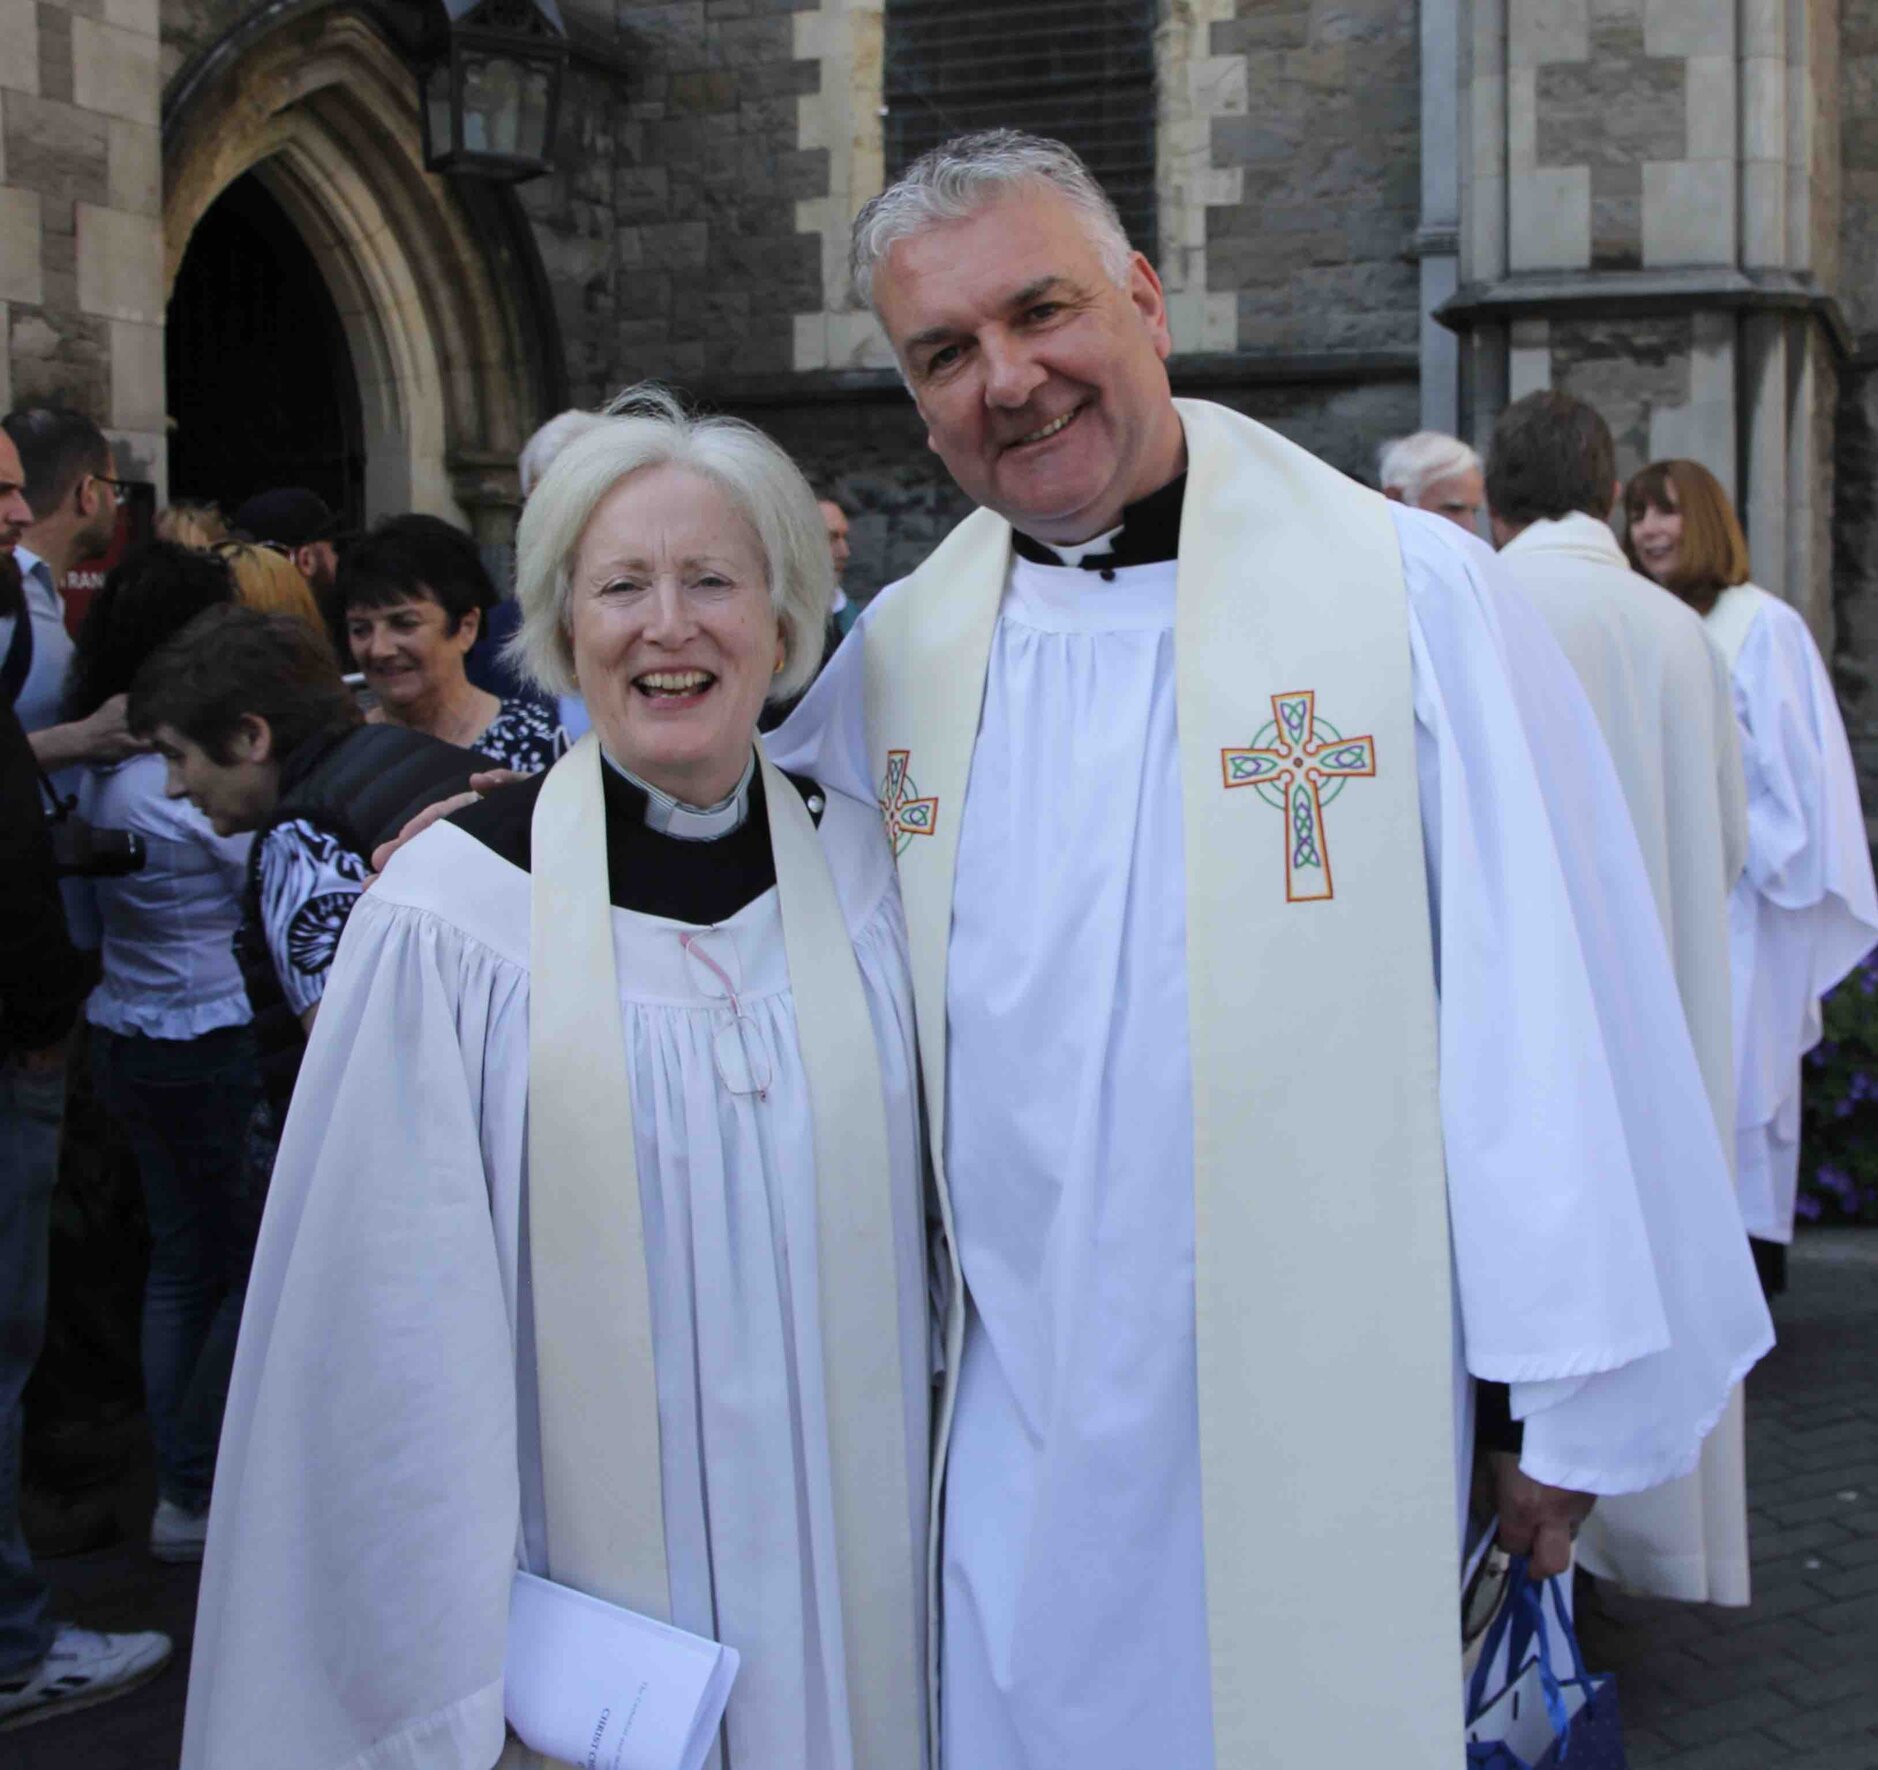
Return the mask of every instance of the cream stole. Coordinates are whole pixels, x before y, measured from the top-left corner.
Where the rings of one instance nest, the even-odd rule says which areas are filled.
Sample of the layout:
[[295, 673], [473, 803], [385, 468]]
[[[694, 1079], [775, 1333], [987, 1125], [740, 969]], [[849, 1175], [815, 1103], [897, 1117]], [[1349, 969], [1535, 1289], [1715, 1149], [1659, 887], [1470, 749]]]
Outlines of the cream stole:
[[1745, 583], [1723, 590], [1705, 618], [1711, 639], [1721, 653], [1732, 675], [1746, 640], [1765, 602], [1772, 599], [1768, 593], [1751, 584]]
[[[591, 733], [551, 770], [533, 815], [528, 1212], [549, 1578], [669, 1621], [658, 1414], [645, 1246], [612, 934], [600, 747]], [[924, 1761], [921, 1604], [905, 1499], [906, 1451], [886, 1126], [876, 1047], [857, 963], [821, 842], [800, 798], [758, 743], [789, 973], [811, 1102], [816, 1148], [819, 1298], [852, 1737], [856, 1763], [877, 1770], [919, 1770]], [[512, 1741], [505, 1763], [528, 1762]]]
[[[1219, 1770], [1388, 1762], [1405, 1770], [1453, 1770], [1461, 1755], [1454, 1501], [1450, 1255], [1439, 1103], [1435, 989], [1418, 795], [1406, 596], [1395, 533], [1384, 502], [1258, 425], [1211, 404], [1178, 402], [1190, 455], [1179, 563], [1176, 641], [1187, 886], [1187, 951], [1195, 1124], [1196, 1316], [1214, 1733]], [[973, 1110], [946, 1097], [947, 953], [957, 848], [992, 639], [1010, 558], [1010, 526], [983, 510], [962, 524], [867, 626], [867, 733], [908, 911], [921, 1055], [943, 1201], [945, 1113]]]

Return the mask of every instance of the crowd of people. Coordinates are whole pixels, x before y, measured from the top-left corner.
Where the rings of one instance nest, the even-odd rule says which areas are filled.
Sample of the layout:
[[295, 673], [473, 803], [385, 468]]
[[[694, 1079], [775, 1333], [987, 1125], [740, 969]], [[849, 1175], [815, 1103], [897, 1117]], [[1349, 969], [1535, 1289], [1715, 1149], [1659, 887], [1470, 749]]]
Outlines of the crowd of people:
[[846, 518], [762, 432], [645, 388], [546, 424], [526, 447], [512, 595], [461, 529], [413, 513], [349, 537], [311, 491], [168, 509], [67, 636], [60, 584], [111, 533], [118, 481], [108, 440], [72, 411], [26, 407], [1, 421], [0, 788], [10, 910], [0, 942], [0, 1730], [122, 1693], [161, 1668], [170, 1643], [57, 1621], [18, 1521], [19, 1402], [45, 1313], [47, 1214], [72, 1051], [134, 1152], [151, 1228], [141, 1354], [158, 1489], [149, 1552], [203, 1560], [183, 1764], [487, 1768], [508, 1750], [511, 1585], [519, 1570], [738, 1650], [716, 1762], [788, 1770], [1126, 1770], [1369, 1760], [1451, 1770], [1461, 1755], [1457, 1574], [1485, 1555], [1691, 1601], [1748, 1602], [1741, 1382], [1766, 1349], [1795, 1210], [1800, 1066], [1824, 993], [1878, 941], [1878, 896], [1832, 685], [1802, 618], [1755, 586], [1726, 491], [1695, 461], [1654, 462], [1624, 483], [1600, 415], [1559, 391], [1510, 405], [1486, 454], [1425, 431], [1381, 450], [1381, 498], [1240, 415], [1170, 395], [1162, 288], [1083, 165], [1059, 144], [1000, 130], [935, 149], [860, 214], [851, 259], [942, 463], [977, 509], [908, 580], [849, 602]]

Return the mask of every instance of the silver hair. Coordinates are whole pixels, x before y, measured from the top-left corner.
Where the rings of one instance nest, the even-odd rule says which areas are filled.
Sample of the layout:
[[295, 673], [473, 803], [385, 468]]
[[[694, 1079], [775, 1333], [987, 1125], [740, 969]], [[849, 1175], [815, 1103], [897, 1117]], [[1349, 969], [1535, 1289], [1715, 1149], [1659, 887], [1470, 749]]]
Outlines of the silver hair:
[[575, 408], [562, 412], [542, 424], [525, 443], [518, 458], [519, 489], [524, 500], [529, 496], [560, 452], [577, 438], [604, 421], [604, 414]]
[[1115, 206], [1077, 154], [1062, 142], [1010, 129], [995, 129], [958, 136], [918, 157], [891, 186], [865, 204], [852, 225], [849, 265], [852, 287], [863, 305], [872, 306], [876, 267], [896, 243], [934, 225], [963, 219], [1017, 187], [1042, 183], [1059, 191], [1084, 220], [1107, 275], [1119, 286], [1127, 287], [1133, 251]]
[[1397, 490], [1407, 504], [1416, 504], [1430, 483], [1465, 472], [1482, 470], [1482, 460], [1473, 448], [1458, 438], [1436, 431], [1424, 430], [1385, 443], [1378, 453], [1378, 477], [1381, 490]]
[[820, 663], [834, 587], [833, 566], [822, 516], [808, 482], [788, 455], [759, 429], [737, 418], [693, 416], [668, 389], [648, 383], [628, 389], [557, 455], [524, 506], [518, 530], [516, 596], [523, 615], [504, 657], [550, 695], [578, 692], [571, 637], [572, 566], [587, 525], [604, 496], [629, 475], [660, 466], [683, 468], [714, 481], [749, 521], [762, 548], [770, 597], [784, 644], [784, 664], [770, 686], [769, 699], [785, 700], [807, 686]]

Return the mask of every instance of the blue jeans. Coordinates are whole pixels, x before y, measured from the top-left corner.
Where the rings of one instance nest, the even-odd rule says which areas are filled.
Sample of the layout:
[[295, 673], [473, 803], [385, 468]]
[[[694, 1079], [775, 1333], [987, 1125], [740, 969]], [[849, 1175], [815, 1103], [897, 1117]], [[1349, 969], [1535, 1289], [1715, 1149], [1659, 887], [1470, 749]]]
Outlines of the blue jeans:
[[19, 1506], [23, 1392], [43, 1345], [46, 1312], [51, 1199], [56, 1177], [66, 1084], [64, 1068], [32, 1074], [0, 1059], [0, 1677], [35, 1666], [49, 1650], [54, 1630], [48, 1614], [49, 1591], [34, 1569], [21, 1525]]
[[259, 1094], [258, 1064], [249, 1028], [230, 1026], [187, 1041], [124, 1035], [93, 1026], [90, 1050], [98, 1099], [122, 1128], [136, 1158], [153, 1242], [143, 1302], [141, 1341], [146, 1402], [157, 1463], [158, 1495], [192, 1512], [207, 1506], [260, 1207], [244, 1181], [243, 1147], [246, 1124]]

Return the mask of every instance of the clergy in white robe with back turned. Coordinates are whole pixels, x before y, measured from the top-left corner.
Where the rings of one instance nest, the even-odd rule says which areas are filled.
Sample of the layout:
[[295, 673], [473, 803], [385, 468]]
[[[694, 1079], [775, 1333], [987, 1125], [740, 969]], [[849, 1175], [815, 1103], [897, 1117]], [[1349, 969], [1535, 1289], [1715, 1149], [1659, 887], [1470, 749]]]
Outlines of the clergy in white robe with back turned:
[[813, 493], [778, 448], [734, 420], [691, 419], [653, 392], [570, 444], [531, 498], [518, 552], [530, 675], [554, 692], [576, 675], [596, 726], [548, 775], [504, 788], [412, 840], [358, 905], [343, 940], [285, 1127], [248, 1295], [213, 1497], [182, 1760], [190, 1770], [473, 1770], [546, 1764], [505, 1732], [505, 1657], [515, 1568], [724, 1645], [742, 1656], [711, 1770], [927, 1770], [927, 1636], [923, 1596], [932, 1372], [915, 1044], [904, 918], [876, 807], [774, 769], [751, 741], [765, 694], [794, 692], [818, 661], [831, 570]]
[[1793, 607], [1746, 582], [1723, 590], [1705, 619], [1729, 667], [1747, 777], [1749, 842], [1747, 865], [1730, 900], [1738, 1083], [1736, 1145], [1743, 1216], [1752, 1237], [1784, 1245], [1793, 1239], [1800, 1153], [1801, 1059], [1822, 1037], [1821, 1000], [1878, 942], [1878, 896], [1853, 764], [1832, 683], [1806, 623]]
[[[1726, 670], [1694, 612], [1631, 569], [1604, 515], [1613, 498], [1615, 453], [1608, 429], [1593, 408], [1567, 394], [1548, 392], [1530, 395], [1501, 414], [1488, 466], [1493, 525], [1506, 578], [1534, 605], [1569, 660], [1596, 714], [1624, 791], [1674, 965], [1677, 986], [1724, 1151], [1732, 1151], [1734, 1085], [1728, 947], [1728, 893], [1741, 870], [1746, 842], [1745, 790]], [[1658, 1490], [1604, 1499], [1588, 1519], [1576, 1547], [1579, 1566], [1652, 1596], [1743, 1605], [1750, 1597], [1743, 1416], [1738, 1394], [1705, 1446], [1699, 1470]], [[1739, 1224], [1732, 1198], [1719, 1205]]]
[[965, 1292], [950, 1313], [938, 1565], [942, 1763], [950, 1770], [1258, 1770], [1367, 1762], [1450, 1770], [1462, 1756], [1457, 1511], [1474, 1378], [1505, 1385], [1523, 1430], [1527, 1511], [1514, 1543], [1559, 1566], [1582, 1493], [1641, 1489], [1682, 1473], [1770, 1332], [1740, 1232], [1724, 1233], [1728, 1176], [1620, 790], [1570, 667], [1479, 545], [1448, 523], [1391, 507], [1267, 431], [1216, 406], [1168, 399], [1161, 289], [1065, 148], [993, 134], [940, 148], [859, 218], [854, 259], [942, 459], [980, 507], [913, 576], [877, 597], [781, 736], [779, 754], [879, 796], [900, 863], [938, 1186]]

